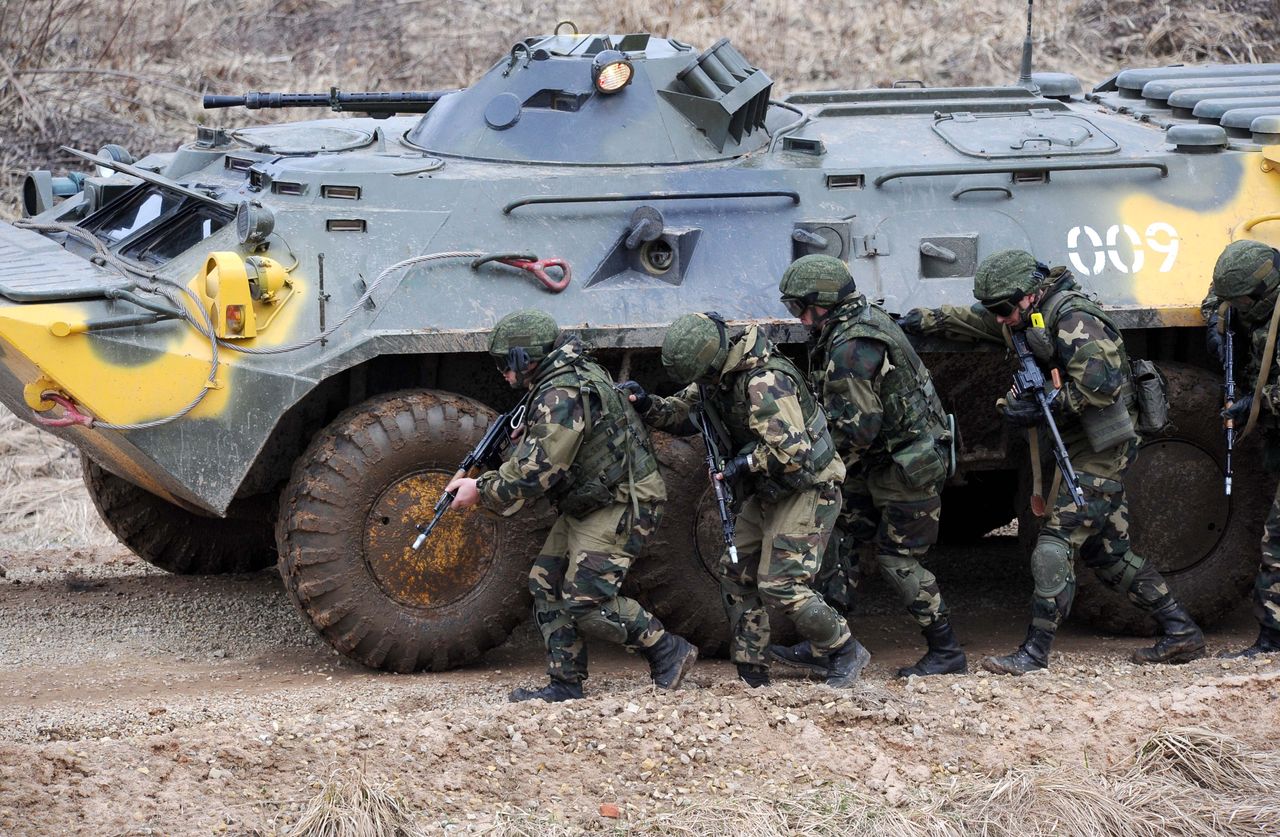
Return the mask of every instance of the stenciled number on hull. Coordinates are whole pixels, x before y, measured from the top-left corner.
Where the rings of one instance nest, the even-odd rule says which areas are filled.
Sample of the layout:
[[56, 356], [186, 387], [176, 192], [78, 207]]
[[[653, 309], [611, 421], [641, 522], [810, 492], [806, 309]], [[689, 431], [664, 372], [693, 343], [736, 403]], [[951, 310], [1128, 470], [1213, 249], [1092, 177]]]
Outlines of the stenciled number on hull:
[[[1103, 272], [1108, 262], [1116, 270], [1122, 273], [1138, 273], [1145, 267], [1147, 250], [1165, 256], [1158, 269], [1162, 273], [1170, 272], [1177, 258], [1180, 240], [1177, 230], [1169, 223], [1158, 221], [1147, 226], [1144, 237], [1133, 227], [1127, 224], [1110, 226], [1104, 234], [1089, 225], [1079, 225], [1071, 228], [1067, 234], [1068, 256], [1075, 271], [1082, 276], [1096, 276]], [[1127, 242], [1127, 249], [1120, 246], [1122, 242]]]

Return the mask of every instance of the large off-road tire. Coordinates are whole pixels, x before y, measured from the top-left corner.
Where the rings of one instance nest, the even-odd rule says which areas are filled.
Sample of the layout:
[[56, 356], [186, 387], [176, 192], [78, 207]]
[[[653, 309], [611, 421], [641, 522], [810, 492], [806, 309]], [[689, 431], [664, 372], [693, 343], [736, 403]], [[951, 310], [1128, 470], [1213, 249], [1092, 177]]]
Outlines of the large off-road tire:
[[110, 531], [138, 556], [158, 568], [180, 575], [220, 574], [257, 571], [276, 562], [276, 553], [270, 510], [275, 502], [264, 500], [265, 514], [223, 518], [200, 514], [178, 506], [107, 471], [86, 457], [82, 457], [82, 473], [85, 486], [100, 516]]
[[[662, 521], [647, 550], [628, 575], [628, 588], [668, 629], [696, 644], [704, 657], [725, 657], [729, 651], [730, 631], [721, 596], [715, 568], [724, 545], [720, 521], [708, 484], [703, 445], [699, 437], [679, 438], [660, 432], [651, 432], [669, 498]], [[771, 611], [772, 642], [790, 643], [797, 639], [792, 625], [786, 617]]]
[[407, 390], [377, 396], [343, 412], [314, 438], [297, 463], [282, 497], [276, 533], [280, 556], [279, 570], [292, 600], [317, 632], [339, 652], [371, 668], [399, 671], [444, 670], [473, 661], [502, 641], [529, 612], [528, 569], [551, 520], [546, 511], [524, 512], [507, 519], [475, 509], [447, 511], [425, 546], [414, 552], [415, 524], [428, 522], [435, 504], [458, 465], [496, 417], [494, 411], [469, 398], [439, 391]]
[[[1145, 440], [1125, 479], [1133, 550], [1153, 563], [1167, 581], [1174, 595], [1203, 627], [1211, 625], [1239, 606], [1251, 585], [1258, 563], [1262, 528], [1272, 497], [1263, 470], [1259, 433], [1237, 446], [1234, 458], [1234, 489], [1231, 497], [1224, 495], [1223, 478], [1224, 440], [1220, 417], [1221, 381], [1214, 373], [1183, 364], [1163, 363], [1159, 366], [1166, 376], [1173, 428], [1163, 436]], [[1088, 568], [1077, 562], [1077, 594], [1071, 618], [1111, 632], [1148, 635], [1156, 631], [1155, 622], [1121, 596], [1109, 591]], [[1035, 520], [1025, 513], [1020, 520], [1021, 529], [1035, 529]]]

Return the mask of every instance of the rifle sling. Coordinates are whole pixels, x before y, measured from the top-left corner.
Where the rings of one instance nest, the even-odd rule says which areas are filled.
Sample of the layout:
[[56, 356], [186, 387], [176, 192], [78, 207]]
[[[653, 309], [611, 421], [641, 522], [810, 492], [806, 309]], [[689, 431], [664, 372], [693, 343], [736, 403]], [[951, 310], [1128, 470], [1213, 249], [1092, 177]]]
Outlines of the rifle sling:
[[1242, 441], [1254, 429], [1260, 412], [1262, 393], [1268, 378], [1272, 362], [1274, 358], [1277, 339], [1277, 330], [1280, 323], [1280, 299], [1273, 307], [1261, 364], [1253, 393], [1253, 398], [1246, 425], [1237, 437], [1237, 442]]

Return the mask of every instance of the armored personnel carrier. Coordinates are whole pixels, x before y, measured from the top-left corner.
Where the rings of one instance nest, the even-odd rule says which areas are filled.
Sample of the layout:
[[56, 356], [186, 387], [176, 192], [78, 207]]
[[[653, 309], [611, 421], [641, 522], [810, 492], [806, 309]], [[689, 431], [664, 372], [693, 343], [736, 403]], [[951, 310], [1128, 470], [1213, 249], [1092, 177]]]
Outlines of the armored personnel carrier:
[[[134, 156], [116, 145], [82, 155], [95, 172], [27, 177], [24, 221], [0, 225], [0, 400], [83, 451], [85, 482], [108, 527], [145, 560], [176, 573], [240, 572], [277, 564], [298, 610], [336, 650], [368, 666], [403, 671], [456, 667], [503, 640], [527, 611], [524, 574], [549, 519], [449, 512], [420, 552], [410, 548], [416, 531], [465, 453], [514, 398], [483, 351], [492, 324], [515, 308], [542, 307], [590, 343], [615, 373], [664, 387], [657, 356], [665, 325], [684, 311], [717, 309], [735, 324], [758, 323], [792, 347], [804, 338], [777, 301], [776, 280], [793, 257], [824, 252], [848, 261], [861, 288], [893, 310], [968, 302], [976, 264], [994, 250], [1018, 246], [1071, 267], [1125, 330], [1131, 353], [1156, 360], [1169, 380], [1174, 430], [1147, 442], [1130, 481], [1136, 548], [1154, 561], [1198, 619], [1208, 623], [1238, 602], [1252, 575], [1266, 507], [1259, 456], [1237, 455], [1236, 494], [1223, 495], [1219, 368], [1205, 355], [1198, 311], [1218, 251], [1235, 236], [1280, 244], [1280, 64], [1124, 70], [1087, 94], [1070, 75], [1028, 72], [1012, 87], [843, 89], [773, 98], [771, 78], [723, 39], [703, 50], [656, 34], [585, 34], [563, 28], [519, 42], [468, 89], [414, 93], [255, 94], [207, 100], [209, 107], [331, 107], [336, 117], [237, 128], [232, 110], [175, 151]], [[1028, 495], [1017, 475], [1025, 450], [994, 416], [991, 402], [1009, 385], [1002, 355], [934, 342], [922, 347], [962, 432], [961, 467], [948, 489], [943, 520], [951, 538], [980, 535], [1015, 518]], [[727, 635], [710, 569], [721, 547], [696, 440], [660, 436], [657, 443], [674, 499], [654, 547], [634, 575], [639, 591], [671, 626], [713, 651]], [[1100, 589], [1083, 587], [1076, 613], [1113, 629], [1142, 629]]]

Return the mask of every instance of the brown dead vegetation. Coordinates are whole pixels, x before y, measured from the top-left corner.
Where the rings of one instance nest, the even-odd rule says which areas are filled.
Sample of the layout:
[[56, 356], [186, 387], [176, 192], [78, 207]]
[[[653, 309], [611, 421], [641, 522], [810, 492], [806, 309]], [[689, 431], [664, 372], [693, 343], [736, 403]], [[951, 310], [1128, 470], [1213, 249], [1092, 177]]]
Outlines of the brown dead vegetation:
[[[200, 110], [200, 94], [257, 90], [322, 91], [334, 84], [348, 90], [445, 89], [468, 84], [521, 37], [549, 30], [564, 17], [596, 31], [652, 31], [704, 46], [725, 35], [775, 79], [779, 94], [808, 88], [874, 86], [910, 78], [938, 85], [1010, 81], [1017, 72], [1025, 11], [1023, 0], [909, 0], [895, 4], [862, 0], [819, 4], [788, 0], [635, 0], [553, 3], [534, 0], [433, 2], [426, 0], [229, 0], [213, 3], [196, 0], [0, 0], [0, 215], [15, 216], [21, 179], [28, 169], [77, 167], [61, 144], [92, 150], [116, 142], [136, 153], [173, 148], [203, 122], [275, 121], [287, 115], [246, 111], [208, 113]], [[1094, 83], [1121, 65], [1203, 61], [1274, 61], [1280, 49], [1280, 18], [1275, 0], [1066, 0], [1036, 5], [1036, 67], [1074, 72]]]

